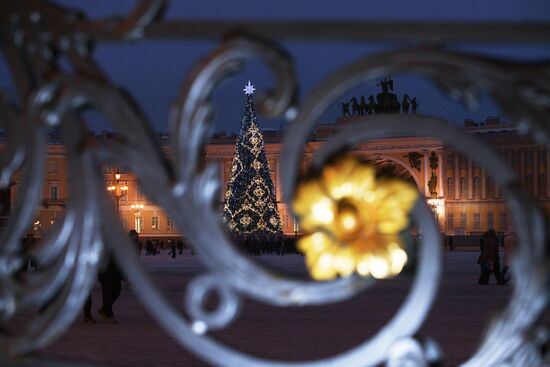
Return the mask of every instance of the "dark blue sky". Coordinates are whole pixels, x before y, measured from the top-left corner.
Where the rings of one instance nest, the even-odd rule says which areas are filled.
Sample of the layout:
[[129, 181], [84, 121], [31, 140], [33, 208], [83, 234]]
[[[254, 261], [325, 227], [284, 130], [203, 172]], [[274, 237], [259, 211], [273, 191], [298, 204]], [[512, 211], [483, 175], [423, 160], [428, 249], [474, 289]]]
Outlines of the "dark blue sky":
[[[165, 19], [220, 20], [315, 19], [320, 20], [431, 21], [550, 21], [550, 0], [519, 1], [515, 0], [469, 0], [455, 1], [429, 0], [421, 1], [399, 0], [380, 2], [361, 0], [334, 1], [330, 0], [312, 1], [203, 0], [199, 1], [175, 1], [170, 3]], [[171, 41], [144, 41], [133, 44], [111, 43], [99, 43], [94, 56], [115, 84], [123, 87], [135, 98], [144, 111], [156, 131], [167, 131], [169, 106], [176, 97], [181, 83], [192, 65], [219, 45], [217, 41]], [[396, 44], [369, 44], [356, 42], [342, 43], [320, 42], [284, 42], [283, 44], [295, 58], [302, 96], [331, 73], [363, 56], [373, 52], [392, 49], [401, 46]], [[394, 75], [396, 92], [400, 97], [405, 92], [420, 99], [419, 111], [424, 114], [441, 116], [459, 124], [467, 117], [482, 121], [489, 115], [499, 115], [498, 110], [485, 98], [478, 112], [470, 112], [443, 96], [428, 83], [411, 76]], [[215, 95], [217, 109], [215, 130], [238, 131], [244, 104], [243, 86], [249, 78], [259, 88], [270, 86], [271, 77], [263, 66], [252, 63], [241, 73], [222, 85]], [[507, 57], [526, 59], [550, 58], [550, 45], [461, 45], [453, 47]], [[79, 1], [64, 0], [59, 2], [82, 9], [92, 18], [111, 16], [128, 12], [136, 1], [111, 1], [107, 0]], [[346, 100], [353, 95], [374, 94], [379, 91], [374, 82], [345, 94], [340, 100]], [[13, 90], [4, 61], [0, 61], [0, 87], [12, 94]], [[280, 120], [268, 120], [260, 116], [260, 127], [265, 128], [279, 128], [284, 122]], [[325, 122], [332, 121], [340, 114], [336, 103], [322, 117]], [[93, 118], [93, 128], [97, 130], [109, 130], [109, 126], [99, 119]]]

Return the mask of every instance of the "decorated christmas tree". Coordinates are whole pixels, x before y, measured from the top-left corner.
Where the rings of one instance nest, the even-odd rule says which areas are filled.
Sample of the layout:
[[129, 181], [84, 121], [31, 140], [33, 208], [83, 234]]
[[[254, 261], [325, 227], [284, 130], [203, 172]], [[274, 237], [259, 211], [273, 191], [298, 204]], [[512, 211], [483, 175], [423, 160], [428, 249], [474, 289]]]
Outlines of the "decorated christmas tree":
[[257, 119], [254, 107], [253, 97], [254, 87], [248, 82], [244, 89], [246, 97], [245, 111], [241, 121], [241, 125], [231, 169], [231, 176], [228, 183], [222, 215], [225, 223], [232, 234], [237, 235], [258, 235], [281, 234], [281, 222], [276, 201], [274, 187], [270, 174], [270, 169], [266, 158], [262, 133], [257, 125]]

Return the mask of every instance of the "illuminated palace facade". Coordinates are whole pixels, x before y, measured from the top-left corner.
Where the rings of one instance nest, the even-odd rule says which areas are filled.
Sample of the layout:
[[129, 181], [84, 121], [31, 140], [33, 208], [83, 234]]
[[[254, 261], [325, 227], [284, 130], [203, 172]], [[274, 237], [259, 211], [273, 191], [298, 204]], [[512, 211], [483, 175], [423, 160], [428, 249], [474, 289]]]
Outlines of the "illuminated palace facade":
[[[441, 141], [429, 138], [411, 137], [396, 137], [364, 143], [353, 148], [352, 153], [375, 164], [380, 169], [414, 182], [427, 199], [436, 214], [441, 231], [448, 235], [478, 234], [490, 228], [503, 232], [511, 222], [511, 217], [503, 196], [492, 177], [472, 161], [451, 149]], [[503, 123], [497, 118], [490, 118], [481, 123], [465, 122], [464, 130], [485, 140], [503, 155], [516, 172], [525, 189], [539, 204], [542, 209], [550, 214], [550, 152], [544, 147], [537, 145], [526, 137], [519, 136], [513, 127]], [[181, 236], [170, 217], [140, 193], [138, 183], [132, 175], [121, 172], [118, 184], [127, 188], [119, 198], [119, 211], [125, 230], [136, 228], [142, 237], [163, 238], [175, 238]], [[67, 176], [64, 144], [54, 140], [48, 143], [45, 181], [43, 185], [42, 198], [31, 233], [39, 235], [62, 216], [68, 195], [68, 183], [71, 178]], [[276, 192], [284, 233], [290, 236], [299, 232], [299, 227], [294, 223], [289, 210], [283, 202], [280, 177], [281, 132], [276, 131], [264, 131], [265, 148]], [[219, 133], [214, 136], [205, 150], [205, 163], [216, 161], [220, 163], [220, 173], [224, 183], [220, 192], [220, 213], [226, 185], [230, 177], [231, 162], [234, 154], [236, 137]], [[306, 145], [301, 168], [306, 168], [319, 147], [344, 124], [353, 123], [354, 118], [346, 118], [331, 124], [320, 124]], [[20, 183], [20, 177], [16, 176], [8, 193], [3, 194], [4, 208], [9, 208], [9, 202], [14, 203]], [[116, 185], [115, 167], [105, 166], [104, 171], [106, 187]], [[169, 136], [159, 134], [159, 140], [166, 153], [170, 156]]]

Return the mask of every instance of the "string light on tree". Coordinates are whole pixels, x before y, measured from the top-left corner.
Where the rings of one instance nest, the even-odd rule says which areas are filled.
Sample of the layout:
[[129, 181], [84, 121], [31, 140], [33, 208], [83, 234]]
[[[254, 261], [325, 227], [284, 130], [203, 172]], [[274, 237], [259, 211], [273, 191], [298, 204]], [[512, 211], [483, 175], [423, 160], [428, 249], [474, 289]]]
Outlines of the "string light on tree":
[[253, 99], [254, 87], [249, 80], [243, 91], [246, 95], [245, 110], [241, 122], [240, 133], [237, 140], [231, 168], [231, 176], [227, 186], [222, 217], [229, 230], [235, 234], [282, 234], [280, 217], [277, 206], [274, 187], [265, 153], [264, 143], [262, 134], [257, 125], [257, 119]]

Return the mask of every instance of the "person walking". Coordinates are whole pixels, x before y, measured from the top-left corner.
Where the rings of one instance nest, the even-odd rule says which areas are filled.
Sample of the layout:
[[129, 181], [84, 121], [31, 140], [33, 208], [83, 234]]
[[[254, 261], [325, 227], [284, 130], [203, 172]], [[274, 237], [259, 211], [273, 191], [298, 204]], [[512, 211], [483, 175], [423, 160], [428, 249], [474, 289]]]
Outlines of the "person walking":
[[139, 240], [139, 236], [138, 232], [134, 229], [133, 229], [128, 232], [128, 235], [131, 241], [135, 246], [136, 250], [138, 253], [138, 255], [141, 255], [141, 243]]
[[513, 229], [510, 225], [504, 235], [504, 248], [503, 263], [503, 267], [502, 274], [503, 280], [506, 284], [510, 280], [510, 276], [509, 271], [511, 263], [511, 256], [517, 244], [517, 238]]
[[147, 239], [146, 242], [146, 256], [150, 256], [153, 255], [153, 245], [151, 240], [149, 239]]
[[454, 243], [453, 238], [452, 236], [448, 236], [447, 243], [450, 251], [453, 251], [454, 249]]
[[170, 246], [170, 250], [169, 254], [172, 258], [176, 258], [176, 243], [173, 241], [172, 240], [168, 240]]
[[93, 317], [91, 312], [92, 304], [92, 299], [91, 290], [90, 293], [84, 305], [83, 311], [84, 313], [84, 317], [83, 322], [86, 324], [96, 324], [97, 322]]
[[[98, 277], [102, 290], [102, 307], [97, 310], [97, 312], [104, 322], [113, 324], [119, 322], [114, 318], [113, 306], [120, 295], [121, 292], [123, 276], [117, 265], [114, 255], [110, 253], [107, 263], [104, 269], [99, 273]], [[135, 230], [131, 230], [128, 234], [130, 239], [134, 244], [137, 239], [136, 237], [137, 233]]]
[[491, 273], [494, 274], [498, 284], [505, 284], [500, 271], [499, 250], [498, 244], [499, 244], [498, 238], [494, 229], [490, 229], [486, 232], [485, 232], [480, 243], [481, 252], [477, 262], [480, 266], [480, 276], [477, 284], [485, 285], [489, 285], [489, 278]]

